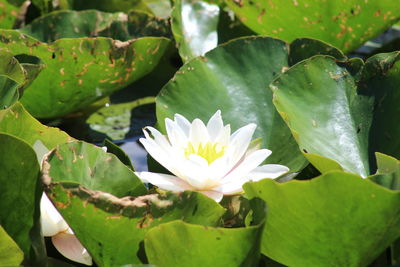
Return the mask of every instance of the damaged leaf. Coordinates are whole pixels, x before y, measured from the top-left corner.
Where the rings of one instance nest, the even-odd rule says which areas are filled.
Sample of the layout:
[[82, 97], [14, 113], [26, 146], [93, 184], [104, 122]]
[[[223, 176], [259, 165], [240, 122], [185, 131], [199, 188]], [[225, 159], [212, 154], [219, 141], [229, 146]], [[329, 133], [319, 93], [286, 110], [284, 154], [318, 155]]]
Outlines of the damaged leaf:
[[290, 42], [297, 38], [306, 36], [327, 42], [337, 47], [347, 53], [357, 48], [367, 41], [383, 32], [399, 20], [400, 6], [395, 1], [389, 0], [372, 1], [344, 0], [331, 1], [313, 0], [271, 0], [267, 1], [263, 0], [224, 0], [227, 4], [247, 27], [259, 34], [279, 38], [285, 41]]
[[41, 118], [51, 118], [64, 115], [83, 107], [125, 86], [150, 72], [156, 65], [170, 44], [167, 38], [147, 37], [125, 42], [116, 41], [109, 38], [88, 38], [60, 39], [51, 44], [47, 44], [12, 30], [0, 30], [0, 46], [8, 49], [14, 54], [25, 54], [39, 57], [47, 66], [25, 91], [21, 101], [25, 107], [33, 116]]
[[265, 213], [265, 203], [262, 201], [255, 203], [260, 205], [261, 210], [257, 210], [261, 219], [252, 226], [237, 228], [220, 228], [203, 226], [186, 223], [180, 220], [162, 224], [151, 229], [145, 236], [145, 244], [146, 252], [149, 262], [158, 266], [169, 267], [206, 266], [222, 267], [226, 266], [239, 267], [243, 266], [254, 267], [258, 266], [260, 253], [260, 244], [262, 232], [264, 227]]
[[47, 15], [37, 18], [28, 25], [18, 30], [22, 33], [26, 34], [43, 42], [50, 43], [62, 38], [104, 37], [108, 37], [115, 40], [124, 41], [142, 37], [171, 37], [168, 21], [154, 17], [146, 13], [138, 11], [131, 11], [127, 14], [121, 12], [113, 13], [109, 13], [92, 10], [78, 11], [64, 10], [51, 13]]
[[143, 244], [143, 240], [147, 231], [153, 227], [166, 222], [179, 219], [192, 223], [214, 226], [218, 224], [224, 209], [214, 201], [200, 194], [193, 192], [187, 192], [180, 194], [169, 193], [160, 195], [154, 194], [137, 197], [128, 197], [118, 198], [108, 193], [91, 190], [75, 183], [67, 182], [56, 182], [48, 184], [48, 194], [81, 242], [88, 250], [97, 264], [101, 266], [117, 266], [127, 264], [137, 264], [146, 262]]
[[80, 141], [58, 145], [56, 149], [49, 154], [45, 160], [43, 167], [43, 171], [44, 179], [49, 179], [54, 182], [77, 183], [93, 190], [97, 190], [107, 192], [119, 197], [128, 196], [139, 196], [145, 194], [147, 190], [131, 169], [120, 161], [114, 154], [107, 153], [100, 148], [94, 145]]
[[47, 149], [51, 149], [60, 144], [68, 142], [74, 139], [64, 132], [57, 128], [45, 126], [38, 121], [29, 114], [22, 105], [22, 104], [18, 102], [6, 110], [0, 110], [0, 132], [9, 134], [17, 137], [23, 140], [31, 146], [33, 146], [39, 139]]

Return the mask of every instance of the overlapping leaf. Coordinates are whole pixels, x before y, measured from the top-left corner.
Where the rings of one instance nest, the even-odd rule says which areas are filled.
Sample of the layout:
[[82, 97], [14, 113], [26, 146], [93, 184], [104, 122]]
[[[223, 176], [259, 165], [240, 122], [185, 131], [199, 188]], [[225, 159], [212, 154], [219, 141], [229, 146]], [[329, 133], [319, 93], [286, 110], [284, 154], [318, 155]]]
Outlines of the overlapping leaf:
[[109, 37], [121, 41], [125, 41], [136, 38], [148, 36], [159, 37], [170, 37], [171, 35], [167, 20], [157, 18], [146, 13], [137, 11], [131, 11], [127, 14], [121, 12], [113, 13], [102, 12], [95, 10], [75, 11], [65, 10], [51, 13], [38, 18], [25, 27], [18, 30], [43, 42], [49, 43], [62, 38], [102, 37]]
[[101, 141], [106, 136], [114, 140], [122, 140], [128, 137], [137, 136], [142, 134], [142, 128], [154, 124], [154, 97], [148, 97], [129, 102], [116, 104], [111, 104], [101, 108], [94, 113], [90, 115], [86, 122], [90, 128], [89, 134], [92, 140]]
[[198, 225], [188, 224], [181, 221], [176, 221], [160, 225], [150, 230], [145, 237], [145, 242], [146, 254], [150, 262], [158, 266], [168, 267], [203, 266], [213, 266], [217, 267], [230, 266], [234, 267], [245, 266], [258, 266], [259, 254], [260, 238], [263, 228], [263, 224], [245, 228], [237, 228], [233, 229], [206, 227]]
[[82, 243], [100, 266], [117, 266], [127, 264], [136, 264], [145, 261], [142, 241], [146, 232], [152, 227], [171, 220], [182, 219], [187, 222], [214, 226], [218, 224], [224, 209], [212, 200], [200, 194], [189, 192], [177, 195], [171, 193], [158, 195], [154, 194], [135, 197], [145, 192], [141, 190], [129, 190], [135, 187], [136, 180], [144, 188], [130, 169], [120, 162], [112, 155], [85, 143], [70, 143], [58, 147], [46, 160], [43, 177], [50, 197]]
[[100, 98], [112, 93], [146, 74], [154, 68], [161, 57], [170, 44], [169, 40], [164, 38], [147, 37], [125, 42], [114, 41], [108, 38], [90, 38], [60, 39], [51, 44], [42, 43], [32, 38], [17, 32], [2, 30], [0, 34], [0, 47], [4, 47], [16, 54], [23, 54], [34, 55], [41, 58], [47, 66], [25, 92], [21, 100], [25, 107], [36, 117], [48, 118], [60, 116], [79, 109]]
[[172, 29], [174, 36], [179, 48], [179, 52], [182, 58], [185, 62], [197, 56], [203, 55], [210, 50], [216, 47], [218, 43], [218, 37], [217, 30], [219, 15], [219, 9], [218, 5], [199, 0], [176, 0], [172, 14]]
[[320, 45], [303, 46], [299, 43], [312, 42], [305, 39], [299, 41], [293, 57], [288, 48], [287, 44], [279, 40], [266, 37], [250, 37], [238, 39], [217, 47], [202, 57], [195, 58], [183, 66], [165, 87], [161, 91], [156, 100], [157, 115], [158, 123], [164, 129], [164, 119], [178, 113], [191, 120], [197, 118], [207, 121], [218, 109], [222, 110], [223, 117], [225, 122], [231, 124], [233, 131], [249, 123], [257, 123], [256, 137], [262, 137], [264, 146], [272, 150], [272, 154], [266, 161], [287, 165], [293, 171], [301, 169], [305, 161], [301, 155], [291, 134], [272, 104], [272, 92], [266, 87], [279, 74], [287, 69], [290, 61], [292, 64], [299, 60], [301, 51], [307, 50], [309, 54], [331, 54], [342, 55], [336, 49], [317, 41], [312, 41]]
[[4, 267], [11, 266], [18, 266], [22, 263], [24, 256], [23, 258], [23, 253], [16, 243], [13, 240], [4, 230], [0, 225], [0, 266]]
[[4, 109], [12, 105], [18, 100], [19, 96], [19, 92], [18, 90], [24, 81], [25, 77], [23, 69], [16, 59], [12, 55], [12, 54], [7, 52], [3, 50], [0, 50], [0, 108]]
[[244, 188], [248, 197], [258, 197], [266, 201], [268, 206], [268, 215], [262, 242], [262, 252], [269, 257], [287, 266], [366, 266], [370, 263], [395, 240], [400, 236], [400, 219], [398, 215], [400, 211], [400, 191], [391, 191], [372, 182], [352, 174], [337, 171], [329, 173], [308, 181], [290, 181], [286, 183], [280, 184], [272, 180], [266, 179], [259, 182], [245, 184]]
[[354, 50], [367, 41], [387, 29], [393, 24], [399, 20], [399, 15], [400, 7], [396, 2], [389, 0], [374, 0], [370, 1], [346, 0], [335, 1], [309, 0], [302, 1], [294, 0], [272, 0], [268, 1], [258, 0], [242, 0], [240, 1], [230, 0], [225, 1], [246, 26], [259, 34], [271, 36], [290, 42], [299, 37], [309, 37], [319, 39], [334, 45], [347, 52]]
[[18, 102], [8, 109], [0, 111], [0, 132], [9, 134], [17, 137], [23, 140], [31, 146], [34, 146], [39, 140], [47, 149], [51, 149], [60, 144], [68, 142], [74, 139], [70, 137], [66, 133], [57, 128], [49, 127], [42, 124], [30, 115], [21, 104]]
[[0, 133], [0, 182], [1, 186], [0, 195], [0, 224], [11, 238], [12, 238], [23, 252], [25, 260], [33, 264], [41, 264], [45, 259], [45, 250], [42, 238], [40, 232], [39, 215], [40, 217], [39, 205], [41, 194], [41, 184], [39, 178], [40, 169], [35, 153], [29, 145], [20, 139], [9, 135]]
[[[397, 104], [400, 99], [400, 90], [398, 90], [398, 52], [390, 54], [380, 54], [369, 59], [364, 66], [357, 64], [358, 71], [362, 67], [362, 72], [356, 71], [351, 63], [343, 63], [337, 62], [332, 58], [324, 56], [317, 56], [304, 61], [294, 66], [274, 81], [271, 86], [274, 92], [274, 103], [296, 138], [301, 148], [306, 154], [309, 160], [321, 171], [326, 171], [330, 169], [338, 169], [338, 162], [344, 170], [359, 174], [365, 177], [374, 172], [375, 152], [380, 152], [399, 157], [400, 143], [397, 137], [400, 133], [400, 126], [395, 120], [400, 114], [400, 110]], [[328, 163], [329, 159], [336, 161], [336, 164]], [[323, 160], [320, 156], [327, 158]]]

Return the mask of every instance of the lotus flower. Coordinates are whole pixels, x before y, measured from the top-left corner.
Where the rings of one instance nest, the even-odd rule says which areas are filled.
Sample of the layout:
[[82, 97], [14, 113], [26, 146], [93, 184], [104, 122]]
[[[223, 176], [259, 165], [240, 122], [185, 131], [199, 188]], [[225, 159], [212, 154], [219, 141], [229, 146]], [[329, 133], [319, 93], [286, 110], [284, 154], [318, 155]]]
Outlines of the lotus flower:
[[139, 140], [151, 156], [174, 175], [148, 172], [137, 172], [136, 175], [143, 181], [155, 185], [161, 189], [179, 192], [187, 190], [200, 192], [218, 202], [226, 195], [233, 195], [243, 192], [242, 185], [249, 181], [256, 181], [266, 178], [276, 178], [290, 170], [285, 166], [274, 164], [260, 165], [272, 152], [267, 149], [260, 149], [256, 146], [251, 146], [251, 140], [257, 124], [251, 123], [239, 129], [231, 135], [230, 125], [223, 125], [221, 112], [217, 111], [205, 125], [200, 119], [196, 119], [191, 123], [181, 115], [176, 114], [173, 119], [165, 119], [167, 136], [162, 135], [159, 131], [152, 127], [143, 128], [145, 137]]
[[72, 230], [65, 221], [50, 201], [44, 192], [41, 199], [40, 207], [41, 211], [41, 218], [42, 232], [44, 236], [52, 237], [52, 242], [56, 249], [65, 257], [73, 261], [87, 265], [92, 265], [92, 258], [86, 250], [75, 236]]

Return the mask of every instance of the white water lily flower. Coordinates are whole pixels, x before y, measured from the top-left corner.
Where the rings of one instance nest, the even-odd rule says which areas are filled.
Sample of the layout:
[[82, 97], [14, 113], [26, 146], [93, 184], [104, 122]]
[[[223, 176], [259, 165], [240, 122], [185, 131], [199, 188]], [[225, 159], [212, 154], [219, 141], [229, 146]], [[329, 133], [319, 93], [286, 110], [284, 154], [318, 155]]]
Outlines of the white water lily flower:
[[176, 114], [173, 120], [166, 118], [166, 124], [167, 136], [162, 135], [159, 131], [152, 127], [148, 127], [144, 129], [145, 138], [141, 138], [140, 141], [151, 156], [174, 175], [146, 172], [136, 172], [137, 176], [143, 181], [157, 186], [161, 189], [179, 192], [187, 190], [198, 191], [219, 202], [226, 195], [241, 193], [243, 184], [249, 181], [256, 181], [266, 178], [276, 178], [290, 170], [286, 166], [271, 164], [259, 166], [272, 152], [267, 149], [261, 149], [249, 146], [256, 126], [253, 122], [239, 129], [231, 135], [230, 125], [223, 125], [221, 112], [217, 111], [205, 125], [200, 119], [196, 119], [191, 123], [181, 115]]
[[65, 257], [73, 261], [87, 265], [92, 265], [92, 258], [76, 237], [71, 229], [50, 201], [45, 193], [43, 193], [40, 204], [41, 214], [41, 220], [42, 232], [44, 236], [52, 237], [52, 242], [55, 248]]

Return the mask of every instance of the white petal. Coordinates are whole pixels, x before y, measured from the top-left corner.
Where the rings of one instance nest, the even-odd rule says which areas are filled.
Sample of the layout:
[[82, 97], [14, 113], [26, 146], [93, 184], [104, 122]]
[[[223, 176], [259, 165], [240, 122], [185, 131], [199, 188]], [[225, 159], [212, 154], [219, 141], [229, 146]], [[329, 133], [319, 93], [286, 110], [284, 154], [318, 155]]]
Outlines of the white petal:
[[186, 146], [188, 141], [188, 134], [184, 134], [186, 133], [179, 127], [177, 123], [167, 118], [165, 121], [166, 125], [166, 129], [169, 141], [173, 147], [181, 148]]
[[248, 175], [251, 181], [258, 181], [265, 178], [271, 178], [273, 179], [278, 177], [288, 172], [289, 168], [285, 166], [276, 164], [265, 164], [267, 165], [263, 165], [256, 168], [252, 171]]
[[199, 192], [211, 198], [217, 202], [220, 202], [221, 201], [223, 197], [223, 193], [215, 191], [201, 191]]
[[178, 158], [177, 157], [172, 150], [166, 150], [164, 149], [153, 140], [152, 139], [140, 138], [139, 140], [145, 148], [148, 153], [158, 162], [164, 167], [176, 175], [179, 175], [179, 171], [176, 167]]
[[144, 182], [150, 183], [160, 188], [160, 189], [172, 191], [177, 192], [181, 192], [187, 190], [192, 190], [192, 187], [183, 180], [177, 177], [172, 175], [156, 173], [148, 172], [135, 172], [136, 175]]
[[209, 141], [209, 137], [207, 129], [203, 122], [199, 119], [195, 119], [192, 123], [192, 125], [190, 131], [190, 141], [194, 144], [192, 145], [196, 146], [201, 143], [206, 143]]
[[201, 190], [205, 188], [208, 188], [215, 183], [214, 181], [210, 179], [209, 173], [208, 162], [206, 167], [203, 162], [198, 161], [189, 159], [182, 163], [181, 167], [180, 165], [180, 170], [182, 175], [178, 177], [180, 177], [193, 187], [195, 191]]
[[210, 119], [207, 124], [207, 129], [210, 139], [211, 142], [215, 142], [215, 141], [220, 134], [223, 129], [223, 123], [220, 110], [218, 110]]
[[219, 158], [218, 158], [212, 162], [209, 166], [209, 174], [211, 179], [220, 180], [226, 175], [227, 175], [232, 168], [229, 164], [230, 160], [229, 155], [226, 154]]
[[40, 205], [41, 215], [41, 224], [42, 232], [44, 236], [53, 236], [60, 232], [66, 231], [69, 227], [68, 225], [48, 198], [46, 194], [44, 193], [43, 192], [41, 199]]
[[204, 168], [208, 168], [209, 165], [207, 160], [200, 156], [196, 154], [191, 154], [189, 155], [189, 159], [192, 163], [193, 162], [200, 166], [198, 167]]
[[187, 136], [185, 137], [189, 137], [190, 132], [191, 124], [185, 117], [179, 114], [175, 114], [174, 119], [174, 120], [179, 127], [184, 133]]
[[88, 265], [92, 265], [92, 258], [76, 237], [75, 235], [62, 232], [52, 237], [52, 242], [55, 248], [65, 257], [73, 261], [83, 264]]
[[221, 144], [221, 145], [226, 146], [230, 143], [231, 129], [229, 123], [228, 125], [224, 126], [222, 130], [220, 131], [219, 135], [215, 138], [214, 142], [217, 143]]
[[107, 147], [106, 146], [102, 146], [101, 149], [105, 152], [107, 152]]
[[227, 175], [221, 181], [223, 184], [229, 182], [239, 179], [245, 178], [249, 179], [248, 174], [252, 171], [264, 161], [271, 153], [271, 151], [267, 149], [262, 149], [254, 152], [242, 159], [232, 171]]
[[232, 154], [232, 164], [234, 164], [240, 160], [246, 151], [251, 141], [251, 139], [257, 126], [253, 123], [251, 123], [239, 129], [234, 133], [232, 134], [228, 149], [229, 150], [228, 152]]
[[[155, 141], [159, 146], [165, 150], [167, 150], [171, 149], [171, 145], [165, 136], [161, 134], [158, 130], [152, 127], [148, 126], [149, 127], [145, 127], [143, 131], [145, 135], [146, 139], [150, 139]], [[150, 137], [147, 131], [150, 131], [151, 135], [152, 133], [153, 138]]]
[[242, 187], [244, 183], [248, 182], [248, 178], [247, 177], [243, 177], [238, 179], [228, 181], [228, 182], [220, 186], [215, 188], [216, 191], [219, 191], [225, 195], [228, 195], [237, 194], [244, 191]]

